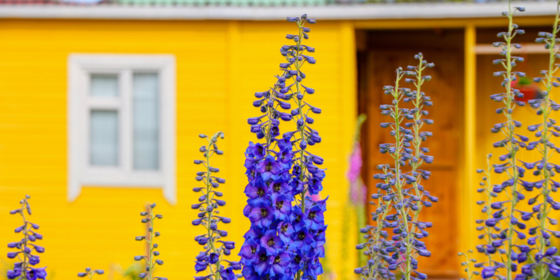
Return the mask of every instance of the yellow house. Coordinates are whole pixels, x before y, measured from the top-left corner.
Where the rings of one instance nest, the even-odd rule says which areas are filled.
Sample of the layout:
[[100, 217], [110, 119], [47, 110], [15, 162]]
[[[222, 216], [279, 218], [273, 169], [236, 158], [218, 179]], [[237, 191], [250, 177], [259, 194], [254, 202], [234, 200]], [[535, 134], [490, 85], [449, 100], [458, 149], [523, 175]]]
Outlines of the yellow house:
[[[253, 93], [269, 88], [278, 69], [280, 46], [285, 43], [284, 35], [296, 27], [283, 19], [305, 13], [319, 20], [310, 33], [308, 44], [316, 48], [317, 65], [306, 65], [307, 82], [317, 90], [309, 101], [324, 110], [314, 124], [324, 141], [312, 149], [325, 158], [326, 178], [323, 196], [329, 196], [326, 268], [333, 279], [354, 279], [356, 229], [345, 215], [348, 187], [346, 175], [357, 113], [370, 115], [363, 136], [365, 166], [363, 173], [369, 187], [375, 183], [371, 178], [377, 164], [386, 160], [375, 149], [387, 136], [379, 128], [378, 105], [384, 101], [381, 86], [391, 83], [395, 67], [410, 64], [414, 53], [421, 51], [437, 66], [431, 74], [434, 78], [425, 90], [435, 99], [433, 150], [437, 160], [433, 166], [435, 182], [428, 185], [441, 200], [425, 216], [435, 222], [430, 246], [442, 247], [424, 265], [433, 278], [458, 276], [456, 252], [473, 248], [476, 179], [471, 172], [482, 164], [491, 140], [487, 133], [491, 119], [486, 98], [496, 88], [487, 76], [492, 73], [491, 58], [496, 55], [488, 47], [496, 30], [503, 29], [507, 22], [499, 15], [508, 7], [506, 2], [478, 3], [409, 3], [383, 4], [307, 2], [305, 6], [288, 3], [239, 3], [252, 5], [217, 5], [213, 2], [146, 3], [126, 1], [87, 5], [50, 1], [34, 3], [0, 0], [0, 214], [0, 245], [19, 238], [12, 231], [21, 221], [7, 214], [25, 194], [30, 194], [34, 212], [30, 219], [41, 225], [46, 252], [41, 259], [52, 279], [71, 279], [87, 266], [108, 271], [106, 279], [121, 279], [118, 272], [133, 263], [133, 256], [143, 253], [145, 246], [133, 238], [146, 232], [138, 214], [151, 202], [158, 203], [157, 211], [165, 217], [156, 227], [161, 232], [160, 247], [164, 264], [157, 273], [174, 280], [194, 276], [194, 257], [200, 247], [193, 240], [200, 230], [190, 224], [196, 213], [189, 206], [198, 200], [192, 189], [197, 168], [193, 161], [201, 156], [197, 148], [203, 144], [197, 134], [223, 131], [226, 137], [221, 144], [225, 154], [215, 161], [227, 182], [224, 186], [227, 216], [234, 220], [228, 226], [229, 238], [240, 245], [250, 222], [241, 214], [245, 203], [244, 151], [249, 141], [255, 140], [245, 119], [259, 113], [252, 105]], [[518, 24], [528, 30], [524, 43], [533, 42], [536, 30], [549, 30], [556, 8], [554, 1], [526, 2], [527, 12], [516, 20]], [[542, 53], [529, 44], [530, 67], [542, 65]], [[116, 170], [91, 167], [117, 165]], [[0, 256], [5, 256], [8, 248], [0, 246]], [[143, 114], [135, 114], [135, 108], [142, 108]], [[144, 133], [141, 142], [135, 133]]]

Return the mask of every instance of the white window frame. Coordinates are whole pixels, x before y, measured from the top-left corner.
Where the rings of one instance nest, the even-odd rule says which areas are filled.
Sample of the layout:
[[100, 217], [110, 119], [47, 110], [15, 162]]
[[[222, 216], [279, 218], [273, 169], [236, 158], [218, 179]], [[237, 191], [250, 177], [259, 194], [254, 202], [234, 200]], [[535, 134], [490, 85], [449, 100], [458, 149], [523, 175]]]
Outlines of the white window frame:
[[[71, 54], [68, 59], [68, 109], [68, 200], [73, 201], [80, 195], [82, 186], [109, 187], [162, 188], [165, 199], [172, 204], [176, 204], [176, 76], [175, 57], [171, 55], [138, 55], [116, 54]], [[159, 129], [159, 171], [133, 170], [132, 155], [132, 85], [133, 73], [158, 73], [159, 81]], [[89, 154], [90, 111], [92, 109], [118, 109], [119, 121], [119, 167], [94, 167], [90, 165]], [[91, 74], [110, 74], [118, 74], [119, 84], [119, 94], [118, 101], [113, 98], [97, 97], [93, 98], [89, 96]]]

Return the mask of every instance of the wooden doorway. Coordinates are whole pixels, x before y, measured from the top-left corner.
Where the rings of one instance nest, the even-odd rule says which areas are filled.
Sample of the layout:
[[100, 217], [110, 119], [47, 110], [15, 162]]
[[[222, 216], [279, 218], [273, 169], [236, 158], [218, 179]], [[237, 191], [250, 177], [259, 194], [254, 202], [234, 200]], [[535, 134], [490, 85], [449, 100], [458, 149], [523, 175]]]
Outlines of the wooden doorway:
[[[390, 161], [390, 156], [379, 152], [379, 144], [395, 141], [389, 135], [390, 130], [380, 128], [380, 122], [387, 122], [391, 119], [380, 114], [379, 105], [391, 103], [391, 97], [383, 94], [382, 86], [394, 84], [395, 68], [416, 64], [413, 55], [421, 51], [427, 60], [435, 63], [436, 67], [428, 70], [433, 79], [425, 84], [423, 91], [432, 98], [434, 106], [429, 108], [431, 118], [436, 123], [427, 127], [435, 135], [425, 142], [435, 159], [433, 164], [424, 166], [426, 170], [432, 171], [432, 177], [423, 183], [424, 187], [441, 200], [432, 207], [423, 209], [420, 220], [433, 222], [433, 227], [430, 231], [430, 236], [423, 240], [433, 255], [429, 258], [419, 257], [419, 271], [427, 273], [431, 279], [458, 278], [460, 266], [457, 258], [458, 244], [457, 204], [459, 188], [460, 155], [463, 112], [463, 30], [444, 30], [400, 30], [358, 31], [357, 36], [358, 42], [359, 112], [368, 114], [368, 119], [363, 130], [364, 162], [363, 177], [372, 192], [377, 181], [371, 177], [377, 172], [376, 165]], [[368, 211], [368, 215], [375, 210], [372, 206]]]

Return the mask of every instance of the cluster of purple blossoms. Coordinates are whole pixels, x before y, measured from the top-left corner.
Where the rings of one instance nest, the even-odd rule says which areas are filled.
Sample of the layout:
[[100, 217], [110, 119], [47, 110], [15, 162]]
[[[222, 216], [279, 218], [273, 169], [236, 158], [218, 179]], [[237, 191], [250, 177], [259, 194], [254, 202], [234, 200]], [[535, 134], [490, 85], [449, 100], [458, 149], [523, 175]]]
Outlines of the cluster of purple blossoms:
[[560, 210], [560, 203], [552, 198], [552, 192], [557, 192], [560, 183], [550, 179], [560, 172], [560, 165], [549, 162], [553, 152], [560, 153], [560, 149], [549, 139], [560, 136], [560, 126], [556, 126], [556, 121], [550, 117], [552, 112], [560, 110], [560, 105], [549, 97], [553, 87], [560, 87], [560, 77], [553, 77], [554, 73], [559, 69], [560, 65], [556, 63], [556, 59], [560, 57], [557, 50], [557, 44], [560, 40], [557, 36], [559, 31], [560, 17], [560, 2], [559, 2], [552, 32], [540, 32], [536, 42], [545, 44], [545, 48], [549, 50], [549, 68], [540, 72], [544, 77], [534, 78], [535, 82], [542, 82], [545, 88], [542, 94], [543, 98], [528, 101], [529, 105], [536, 110], [538, 115], [542, 116], [542, 123], [528, 126], [528, 130], [533, 133], [537, 140], [527, 143], [527, 150], [539, 150], [542, 159], [535, 162], [522, 162], [526, 169], [531, 170], [536, 179], [531, 182], [520, 180], [523, 187], [528, 190], [533, 190], [537, 192], [536, 196], [528, 200], [530, 205], [533, 205], [532, 212], [522, 212], [522, 219], [536, 218], [538, 225], [527, 230], [531, 237], [526, 240], [530, 248], [521, 254], [528, 254], [533, 250], [529, 257], [535, 262], [523, 265], [521, 269], [522, 273], [515, 278], [523, 280], [533, 278], [546, 279], [550, 273], [555, 277], [560, 277], [560, 256], [556, 256], [558, 249], [551, 245], [550, 236], [560, 237], [560, 231], [551, 230], [552, 226], [557, 225], [558, 221], [548, 216], [552, 210]]
[[[535, 99], [528, 102], [542, 118], [542, 123], [529, 126], [528, 130], [535, 133], [536, 141], [530, 141], [529, 137], [521, 135], [515, 130], [523, 125], [512, 118], [515, 106], [525, 106], [524, 102], [518, 101], [524, 95], [517, 89], [513, 88], [512, 83], [520, 77], [525, 77], [524, 73], [512, 70], [518, 62], [523, 62], [523, 57], [512, 56], [512, 49], [522, 47], [518, 44], [512, 43], [512, 38], [525, 32], [513, 23], [513, 14], [517, 11], [524, 12], [524, 7], [510, 7], [509, 11], [502, 14], [509, 18], [509, 27], [507, 32], [499, 32], [498, 37], [503, 38], [504, 42], [495, 42], [494, 46], [503, 48], [500, 54], [505, 58], [495, 60], [494, 64], [501, 64], [505, 70], [494, 72], [495, 76], [503, 77], [502, 85], [506, 92], [492, 95], [492, 100], [505, 104], [495, 112], [505, 115], [506, 122], [495, 124], [491, 131], [505, 135], [504, 139], [494, 143], [494, 147], [506, 149], [506, 153], [498, 157], [503, 163], [488, 165], [488, 169], [484, 171], [479, 169], [479, 173], [485, 172], [479, 192], [484, 192], [487, 196], [487, 201], [478, 201], [487, 217], [476, 221], [480, 225], [476, 229], [483, 232], [478, 237], [486, 242], [477, 246], [477, 251], [485, 255], [485, 261], [474, 264], [474, 268], [479, 268], [483, 278], [515, 279], [519, 280], [534, 279], [544, 280], [551, 274], [556, 277], [560, 276], [560, 257], [556, 256], [557, 248], [552, 245], [551, 236], [560, 237], [560, 231], [551, 230], [549, 225], [556, 225], [558, 221], [548, 216], [551, 210], [560, 210], [560, 203], [552, 199], [552, 192], [556, 192], [560, 184], [550, 179], [560, 170], [560, 166], [549, 162], [552, 152], [560, 153], [560, 148], [549, 141], [552, 136], [559, 137], [560, 128], [553, 119], [549, 118], [551, 112], [559, 110], [560, 106], [549, 98], [551, 88], [560, 86], [552, 75], [559, 68], [555, 61], [558, 56], [554, 49], [558, 41], [556, 37], [560, 20], [558, 13], [554, 23], [553, 33], [541, 32], [537, 41], [546, 43], [545, 48], [550, 50], [550, 68], [541, 72], [546, 77], [534, 79], [538, 82], [543, 81], [546, 89], [542, 99]], [[519, 159], [518, 153], [521, 149], [536, 150], [541, 153], [542, 159], [535, 162], [525, 162]], [[490, 173], [507, 174], [507, 179], [499, 184], [492, 184]], [[532, 195], [526, 200], [530, 211], [522, 211], [519, 203], [525, 199], [527, 195]]]
[[[314, 94], [315, 90], [300, 83], [307, 77], [300, 68], [306, 63], [315, 64], [315, 59], [304, 52], [315, 52], [314, 48], [302, 44], [303, 40], [309, 38], [310, 29], [303, 25], [316, 22], [304, 15], [300, 18], [288, 18], [288, 21], [297, 23], [299, 34], [289, 34], [285, 37], [293, 41], [294, 45], [284, 45], [280, 51], [287, 61], [279, 65], [283, 73], [277, 77], [275, 85], [269, 90], [254, 94], [258, 99], [252, 104], [260, 109], [264, 115], [247, 120], [258, 139], [263, 139], [264, 143], [250, 143], [246, 153], [245, 165], [249, 182], [245, 190], [248, 200], [243, 214], [251, 220], [251, 228], [245, 235], [245, 240], [240, 253], [244, 279], [316, 279], [323, 271], [319, 258], [324, 258], [325, 230], [324, 213], [326, 209], [326, 200], [314, 201], [308, 195], [317, 195], [322, 189], [322, 182], [325, 176], [324, 170], [317, 167], [323, 163], [323, 159], [309, 152], [307, 148], [321, 142], [321, 138], [316, 130], [310, 127], [315, 121], [308, 113], [319, 114], [321, 110], [304, 101], [306, 94]], [[297, 130], [284, 133], [281, 137], [280, 121], [294, 121]], [[291, 101], [296, 106], [293, 110]]]
[[[524, 30], [520, 29], [513, 22], [513, 14], [517, 11], [522, 12], [526, 9], [516, 6], [512, 12], [511, 6], [509, 11], [502, 14], [510, 19], [508, 31], [498, 33], [498, 38], [503, 38], [504, 42], [494, 42], [493, 46], [502, 48], [501, 54], [504, 58], [495, 60], [493, 64], [501, 64], [505, 70], [495, 72], [494, 76], [503, 78], [502, 85], [506, 92], [491, 95], [491, 99], [505, 105], [497, 109], [495, 113], [502, 114], [506, 117], [506, 122], [495, 124], [490, 132], [503, 134], [505, 138], [492, 144], [496, 148], [504, 148], [507, 152], [498, 158], [504, 163], [489, 165], [483, 181], [489, 181], [491, 172], [508, 175], [506, 180], [500, 184], [480, 183], [487, 188], [479, 188], [478, 192], [484, 192], [489, 198], [485, 201], [478, 201], [477, 204], [483, 205], [482, 212], [487, 214], [486, 219], [477, 220], [477, 230], [484, 232], [478, 237], [485, 242], [476, 246], [477, 252], [485, 254], [487, 260], [474, 264], [475, 268], [482, 268], [480, 275], [484, 278], [495, 277], [513, 279], [513, 273], [518, 271], [517, 261], [521, 263], [527, 260], [525, 245], [517, 245], [518, 241], [526, 239], [526, 234], [522, 231], [526, 229], [526, 222], [533, 217], [523, 215], [518, 209], [518, 203], [526, 198], [520, 185], [520, 178], [525, 177], [525, 169], [518, 164], [518, 151], [522, 148], [526, 148], [527, 137], [518, 134], [517, 129], [523, 125], [519, 122], [513, 119], [514, 109], [518, 106], [525, 106], [524, 102], [518, 101], [523, 95], [519, 90], [513, 88], [512, 82], [525, 75], [524, 73], [512, 70], [518, 62], [522, 62], [524, 58], [511, 55], [512, 49], [521, 47], [512, 42], [514, 37], [519, 34], [524, 34]], [[499, 198], [500, 192], [506, 195], [508, 200], [502, 201], [493, 201], [492, 198]], [[506, 271], [505, 276], [501, 274], [502, 269]], [[476, 171], [482, 174], [483, 170], [480, 169]], [[525, 188], [526, 192], [532, 190]]]
[[[432, 132], [421, 130], [424, 124], [433, 124], [433, 120], [424, 118], [428, 113], [423, 106], [432, 106], [431, 99], [420, 90], [423, 82], [431, 80], [431, 76], [423, 76], [422, 72], [427, 68], [434, 67], [434, 63], [428, 63], [423, 59], [421, 52], [414, 57], [419, 61], [418, 66], [408, 66], [406, 71], [397, 68], [397, 76], [395, 86], [385, 86], [384, 90], [386, 94], [392, 95], [394, 102], [390, 105], [381, 105], [382, 114], [392, 117], [393, 122], [380, 124], [382, 128], [392, 128], [391, 135], [395, 138], [395, 143], [380, 144], [380, 153], [388, 153], [394, 160], [394, 164], [384, 164], [377, 167], [383, 172], [373, 176], [383, 181], [376, 185], [378, 191], [372, 195], [373, 204], [377, 206], [376, 211], [371, 215], [375, 224], [361, 229], [368, 241], [357, 245], [357, 250], [365, 249], [364, 254], [370, 257], [366, 265], [354, 270], [363, 279], [395, 279], [397, 274], [393, 271], [400, 270], [403, 279], [426, 279], [427, 275], [418, 271], [418, 265], [417, 256], [430, 257], [430, 253], [421, 239], [429, 236], [427, 229], [431, 227], [432, 223], [418, 220], [420, 212], [423, 207], [429, 207], [439, 199], [431, 195], [420, 183], [430, 177], [431, 172], [419, 168], [424, 163], [433, 163], [433, 157], [428, 155], [429, 149], [422, 146], [422, 142], [432, 135]], [[415, 89], [404, 88], [399, 84], [403, 81], [414, 83]], [[401, 102], [409, 102], [413, 103], [413, 108], [401, 108]], [[414, 78], [403, 78], [406, 76], [414, 76]]]
[[[549, 216], [550, 210], [560, 210], [560, 203], [552, 198], [552, 192], [556, 192], [560, 186], [560, 183], [551, 179], [560, 171], [560, 165], [549, 162], [553, 152], [560, 153], [560, 149], [549, 139], [560, 136], [560, 126], [556, 125], [556, 121], [550, 117], [551, 113], [560, 109], [560, 105], [550, 98], [551, 88], [560, 86], [560, 78], [552, 75], [560, 68], [556, 61], [560, 56], [557, 52], [557, 44], [560, 40], [557, 36], [559, 31], [560, 17], [560, 12], [557, 12], [553, 27], [552, 32], [540, 32], [536, 42], [545, 44], [545, 48], [549, 50], [549, 60], [548, 69], [540, 72], [544, 77], [535, 78], [535, 82], [542, 82], [545, 88], [542, 99], [529, 100], [529, 105], [537, 110], [537, 114], [542, 117], [542, 123], [531, 125], [528, 128], [538, 140], [527, 143], [527, 150], [537, 149], [541, 154], [541, 160], [529, 163], [523, 163], [528, 170], [534, 170], [533, 175], [538, 177], [536, 181], [531, 182], [521, 181], [523, 186], [530, 189], [534, 188], [538, 193], [534, 200], [532, 209], [533, 213], [526, 213], [525, 216], [536, 216], [539, 226], [529, 229], [529, 234], [535, 236], [528, 239], [528, 244], [536, 251], [533, 255], [534, 263], [524, 265], [521, 269], [524, 276], [517, 279], [539, 278], [546, 279], [549, 273], [556, 277], [560, 277], [560, 256], [555, 256], [558, 250], [556, 247], [551, 246], [550, 236], [560, 237], [560, 231], [551, 230], [552, 226], [558, 225], [558, 221]], [[536, 200], [540, 197], [540, 202]]]
[[[215, 189], [219, 188], [220, 184], [224, 184], [225, 180], [212, 174], [218, 173], [219, 169], [211, 166], [210, 157], [215, 154], [222, 155], [223, 151], [219, 150], [217, 144], [218, 138], [224, 138], [223, 132], [218, 132], [210, 138], [203, 134], [198, 137], [206, 139], [208, 143], [199, 149], [205, 158], [205, 160], [195, 160], [194, 163], [205, 167], [205, 171], [197, 172], [195, 180], [204, 182], [205, 186], [193, 188], [193, 191], [203, 193], [198, 199], [199, 203], [192, 205], [192, 209], [199, 210], [198, 218], [192, 221], [192, 224], [196, 226], [203, 225], [206, 229], [206, 233], [195, 237], [195, 241], [200, 245], [204, 246], [204, 250], [199, 253], [196, 257], [195, 268], [196, 272], [209, 271], [207, 275], [194, 277], [197, 280], [205, 280], [210, 279], [219, 280], [221, 279], [228, 280], [238, 279], [238, 277], [233, 270], [241, 270], [241, 264], [238, 262], [229, 261], [222, 258], [230, 254], [231, 250], [235, 248], [235, 243], [230, 241], [222, 241], [221, 238], [227, 236], [228, 232], [218, 229], [219, 223], [230, 223], [231, 219], [219, 215], [219, 207], [225, 206], [226, 202], [218, 198], [224, 195]], [[221, 264], [227, 262], [227, 267]]]
[[10, 214], [20, 214], [23, 220], [23, 224], [15, 229], [15, 233], [20, 233], [24, 236], [20, 241], [8, 243], [8, 247], [17, 250], [14, 252], [9, 252], [7, 255], [8, 258], [13, 259], [17, 257], [19, 261], [14, 264], [14, 268], [7, 271], [7, 279], [24, 279], [28, 280], [45, 279], [47, 275], [45, 268], [38, 268], [32, 267], [40, 263], [39, 254], [45, 251], [44, 247], [34, 244], [38, 240], [43, 239], [43, 236], [37, 232], [39, 225], [29, 222], [26, 218], [25, 213], [31, 216], [31, 210], [29, 202], [30, 196], [26, 195], [26, 197], [20, 201], [21, 207], [18, 209], [10, 211]]

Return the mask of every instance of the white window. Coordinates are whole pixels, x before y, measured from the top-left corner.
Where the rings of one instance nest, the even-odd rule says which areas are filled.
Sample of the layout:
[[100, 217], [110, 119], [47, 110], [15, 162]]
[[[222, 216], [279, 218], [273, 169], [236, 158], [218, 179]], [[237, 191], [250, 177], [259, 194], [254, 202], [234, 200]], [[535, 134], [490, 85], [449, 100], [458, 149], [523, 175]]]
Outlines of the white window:
[[162, 188], [165, 198], [171, 203], [176, 203], [175, 130], [175, 58], [170, 55], [98, 55], [76, 54], [69, 57], [68, 74], [68, 122], [69, 128], [68, 197], [71, 202], [78, 197], [83, 186], [106, 187]]

